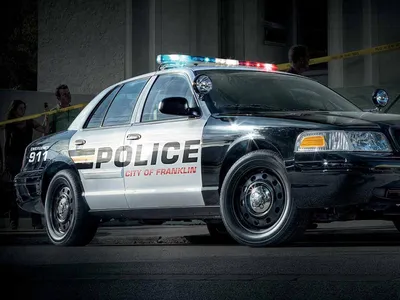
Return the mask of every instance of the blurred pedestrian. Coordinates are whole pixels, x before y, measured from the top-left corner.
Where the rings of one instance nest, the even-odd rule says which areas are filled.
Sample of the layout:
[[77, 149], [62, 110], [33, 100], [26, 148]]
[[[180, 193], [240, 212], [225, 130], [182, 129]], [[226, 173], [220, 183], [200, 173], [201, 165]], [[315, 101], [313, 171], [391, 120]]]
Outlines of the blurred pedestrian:
[[[50, 115], [49, 116], [49, 134], [52, 134], [58, 132], [67, 130], [72, 122], [80, 112], [77, 108], [73, 110], [69, 110], [64, 112], [60, 112]], [[52, 111], [59, 109], [66, 108], [71, 106], [71, 94], [67, 85], [65, 84], [60, 84], [56, 89], [55, 95], [58, 102], [57, 106], [52, 109]]]
[[[4, 168], [8, 173], [12, 182], [14, 178], [20, 171], [22, 164], [26, 147], [33, 141], [33, 130], [43, 133], [48, 133], [47, 116], [45, 116], [45, 127], [33, 119], [5, 125], [4, 163]], [[26, 107], [26, 103], [21, 100], [14, 100], [10, 105], [6, 118], [9, 120], [22, 117], [25, 115]], [[14, 187], [13, 186], [14, 198], [11, 202], [10, 219], [10, 225], [12, 229], [17, 229], [19, 224], [19, 214], [18, 207], [16, 203], [16, 196]], [[40, 214], [31, 214], [32, 226], [37, 229], [43, 228]]]
[[290, 73], [300, 75], [309, 69], [309, 56], [308, 49], [306, 46], [300, 45], [295, 45], [290, 48], [288, 55], [289, 61], [289, 62], [291, 66], [287, 72]]

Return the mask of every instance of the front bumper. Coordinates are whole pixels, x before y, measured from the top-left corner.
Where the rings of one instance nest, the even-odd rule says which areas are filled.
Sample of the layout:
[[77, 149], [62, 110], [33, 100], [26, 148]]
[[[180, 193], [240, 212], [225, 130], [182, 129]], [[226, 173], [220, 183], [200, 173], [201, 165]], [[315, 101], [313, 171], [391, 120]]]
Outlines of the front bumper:
[[16, 190], [18, 206], [25, 211], [42, 214], [44, 213], [44, 208], [41, 194], [42, 180], [43, 171], [31, 171], [19, 173], [14, 179], [14, 185]]
[[295, 155], [295, 161], [291, 168], [288, 168], [290, 181], [292, 186], [292, 195], [298, 207], [305, 208], [323, 208], [356, 205], [360, 205], [373, 210], [383, 210], [393, 208], [400, 206], [400, 156], [395, 156], [391, 154], [374, 154], [312, 153], [300, 153]]

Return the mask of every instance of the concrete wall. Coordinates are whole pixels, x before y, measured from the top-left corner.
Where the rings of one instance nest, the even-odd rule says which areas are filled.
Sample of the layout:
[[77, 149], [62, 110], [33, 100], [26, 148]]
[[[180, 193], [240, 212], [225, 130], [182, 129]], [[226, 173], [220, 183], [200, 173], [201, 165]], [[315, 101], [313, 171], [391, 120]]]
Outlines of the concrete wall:
[[[263, 45], [263, 20], [264, 0], [148, 0], [144, 1], [122, 0], [41, 0], [39, 6], [38, 91], [52, 91], [60, 83], [67, 83], [73, 92], [83, 94], [97, 93], [114, 82], [157, 69], [156, 56], [161, 53], [183, 53], [217, 57], [221, 55], [221, 48], [223, 43], [226, 50], [224, 55], [235, 58], [280, 63], [287, 61], [288, 46]], [[228, 7], [226, 23], [222, 24], [220, 12]], [[285, 0], [290, 6], [291, 0]], [[228, 3], [222, 9], [222, 3]]]
[[[264, 0], [228, 0], [224, 1], [210, 0], [150, 0], [148, 1], [133, 1], [133, 8], [133, 75], [138, 74], [156, 69], [155, 57], [161, 53], [182, 53], [205, 56], [221, 56], [239, 59], [262, 61], [277, 63], [287, 62], [287, 56], [288, 46], [264, 45], [263, 40], [263, 20]], [[150, 63], [146, 65], [146, 52]], [[285, 0], [290, 6], [291, 0]], [[149, 23], [144, 18], [148, 15]]]
[[[377, 31], [377, 39], [379, 44], [383, 44], [395, 42], [400, 42], [400, 1], [396, 0], [381, 0], [379, 1], [375, 0], [377, 8], [377, 13], [376, 17], [378, 26], [373, 29]], [[379, 70], [379, 77], [378, 79], [379, 83], [384, 85], [393, 83], [398, 84], [400, 83], [400, 50], [383, 53], [377, 56], [377, 67]]]
[[127, 44], [131, 46], [132, 58], [132, 76], [156, 70], [157, 66], [156, 61], [157, 54], [167, 54], [178, 53], [195, 55], [214, 56], [218, 56], [219, 52], [219, 1], [209, 0], [150, 0], [148, 1], [132, 1], [132, 35], [127, 37]]
[[[67, 83], [73, 93], [88, 94], [97, 93], [114, 82], [157, 69], [156, 56], [161, 53], [183, 53], [210, 56], [220, 56], [276, 63], [286, 63], [290, 40], [286, 46], [271, 44], [264, 45], [263, 36], [263, 22], [264, 0], [148, 0], [144, 1], [124, 0], [41, 0], [39, 6], [39, 44], [38, 91], [52, 91], [60, 83]], [[400, 37], [400, 2], [396, 0], [328, 0], [329, 22], [329, 54], [341, 53], [398, 41]], [[400, 69], [399, 50], [387, 52], [331, 62], [328, 74], [307, 74], [334, 88], [365, 86], [383, 86], [400, 84]], [[281, 0], [287, 2], [287, 6], [295, 9], [293, 0]], [[288, 12], [295, 23], [295, 14]], [[294, 43], [295, 29], [293, 25], [292, 32]]]
[[[264, 45], [264, 31], [263, 24], [264, 18], [263, 13], [265, 9], [265, 2], [261, 0], [225, 0], [222, 7], [223, 11], [224, 27], [222, 39], [226, 39], [220, 42], [226, 43], [225, 50], [222, 56], [243, 60], [248, 60], [275, 63], [287, 63], [287, 53], [290, 46], [284, 46], [271, 43]], [[292, 4], [291, 0], [282, 0], [288, 2], [288, 8]]]
[[[328, 34], [329, 46], [329, 54], [335, 54], [367, 48], [400, 41], [400, 3], [398, 0], [356, 0], [352, 1], [336, 0], [329, 0], [329, 30]], [[344, 87], [367, 86], [394, 86], [400, 84], [400, 50], [380, 53], [336, 61], [329, 63], [329, 86], [341, 88]]]
[[73, 93], [84, 94], [91, 94], [99, 92], [106, 87], [124, 78], [125, 68], [125, 37], [126, 15], [126, 0], [121, 0], [39, 0], [38, 21], [38, 91], [45, 92], [51, 92], [61, 83], [68, 84]]

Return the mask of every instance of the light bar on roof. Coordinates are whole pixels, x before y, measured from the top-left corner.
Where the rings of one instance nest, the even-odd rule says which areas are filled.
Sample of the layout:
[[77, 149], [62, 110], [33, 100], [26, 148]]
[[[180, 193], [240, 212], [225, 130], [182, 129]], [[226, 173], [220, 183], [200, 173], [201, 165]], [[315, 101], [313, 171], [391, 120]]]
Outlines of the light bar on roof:
[[195, 56], [176, 54], [165, 54], [163, 55], [157, 55], [157, 63], [161, 65], [169, 65], [184, 66], [192, 64], [202, 65], [206, 64], [210, 64], [224, 66], [242, 66], [259, 68], [268, 71], [277, 71], [277, 66], [273, 64], [257, 62], [249, 61], [244, 61], [231, 59], [213, 58], [211, 57]]

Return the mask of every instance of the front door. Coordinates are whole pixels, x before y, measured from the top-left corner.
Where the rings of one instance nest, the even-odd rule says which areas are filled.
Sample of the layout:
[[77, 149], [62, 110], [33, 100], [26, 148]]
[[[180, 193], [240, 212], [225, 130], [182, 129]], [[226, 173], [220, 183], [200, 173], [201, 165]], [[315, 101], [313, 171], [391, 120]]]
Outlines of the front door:
[[132, 116], [136, 103], [141, 91], [149, 78], [143, 78], [126, 83], [114, 89], [100, 101], [91, 114], [85, 124], [83, 129], [79, 131], [72, 137], [69, 148], [69, 152], [70, 156], [77, 166], [85, 192], [85, 197], [90, 208], [93, 209], [124, 209], [128, 208], [125, 193], [124, 181], [123, 177], [124, 171], [123, 167], [119, 162], [124, 155], [123, 151], [124, 141], [126, 133], [132, 122]]
[[133, 152], [132, 162], [125, 169], [125, 183], [126, 195], [129, 207], [133, 209], [144, 208], [203, 206], [204, 202], [201, 193], [202, 182], [201, 171], [201, 149], [202, 133], [206, 120], [204, 116], [200, 118], [190, 118], [163, 114], [158, 110], [159, 104], [165, 97], [185, 97], [189, 102], [191, 107], [197, 106], [188, 76], [184, 74], [171, 73], [161, 75], [157, 78], [148, 95], [141, 115], [140, 122], [135, 124], [128, 129], [125, 139], [125, 146]]

